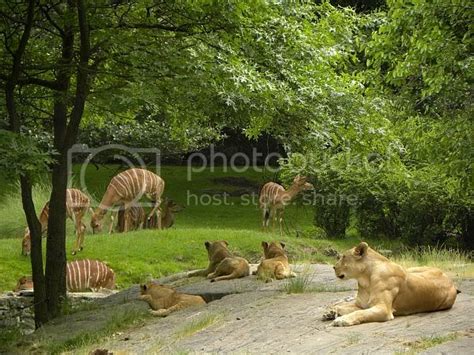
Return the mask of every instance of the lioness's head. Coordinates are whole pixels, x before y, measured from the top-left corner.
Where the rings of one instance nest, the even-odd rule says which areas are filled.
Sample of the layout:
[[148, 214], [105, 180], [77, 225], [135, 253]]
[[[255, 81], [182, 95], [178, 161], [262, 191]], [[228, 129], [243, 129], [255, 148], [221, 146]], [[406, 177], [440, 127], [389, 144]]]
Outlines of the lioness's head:
[[221, 241], [215, 241], [211, 242], [207, 241], [204, 243], [209, 255], [213, 255], [216, 252], [222, 250], [228, 250], [228, 246], [229, 244], [228, 242], [224, 240], [219, 240]]
[[273, 242], [269, 243], [264, 241], [261, 243], [264, 253], [264, 255], [265, 259], [269, 259], [274, 258], [280, 256], [286, 256], [286, 253], [284, 249], [285, 248], [285, 244], [281, 242]]
[[24, 276], [20, 278], [14, 290], [14, 292], [17, 292], [23, 290], [33, 289], [33, 281], [31, 276]]
[[365, 272], [367, 264], [367, 256], [369, 248], [368, 244], [366, 242], [362, 242], [354, 248], [348, 250], [341, 255], [335, 265], [334, 268], [336, 276], [341, 279], [347, 279], [356, 278]]
[[149, 298], [147, 297], [142, 297], [144, 296], [148, 296], [152, 298], [152, 299], [156, 299], [166, 297], [175, 292], [175, 291], [172, 287], [164, 285], [158, 284], [151, 282], [146, 283], [148, 284], [144, 284], [140, 286], [140, 294], [142, 299]]

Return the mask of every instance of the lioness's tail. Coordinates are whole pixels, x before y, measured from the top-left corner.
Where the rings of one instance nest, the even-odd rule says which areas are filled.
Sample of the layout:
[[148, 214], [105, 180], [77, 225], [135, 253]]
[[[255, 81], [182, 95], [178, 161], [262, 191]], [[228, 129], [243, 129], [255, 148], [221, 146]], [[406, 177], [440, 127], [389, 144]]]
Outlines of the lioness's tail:
[[239, 277], [238, 273], [235, 271], [228, 275], [219, 276], [214, 278], [210, 280], [210, 282], [214, 282], [224, 280], [228, 280], [232, 279], [237, 278]]
[[187, 277], [202, 276], [207, 276], [209, 272], [208, 273], [208, 269], [198, 269], [200, 270], [196, 270], [188, 272]]
[[457, 294], [461, 293], [462, 292], [458, 289], [456, 289]]

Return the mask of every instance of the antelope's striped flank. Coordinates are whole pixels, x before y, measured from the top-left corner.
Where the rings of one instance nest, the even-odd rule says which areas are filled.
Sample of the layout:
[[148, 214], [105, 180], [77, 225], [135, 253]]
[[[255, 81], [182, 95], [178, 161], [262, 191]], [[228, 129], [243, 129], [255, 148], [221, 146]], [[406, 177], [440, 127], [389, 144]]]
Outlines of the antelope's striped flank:
[[[103, 197], [99, 206], [94, 213], [91, 220], [91, 226], [94, 232], [101, 230], [101, 221], [104, 215], [115, 205], [122, 205], [126, 213], [131, 206], [139, 200], [144, 195], [150, 198], [154, 203], [153, 209], [148, 216], [149, 219], [155, 214], [160, 215], [159, 207], [161, 202], [161, 196], [164, 190], [165, 184], [164, 180], [156, 174], [144, 169], [134, 168], [122, 172], [112, 178]], [[128, 214], [125, 213], [124, 227], [124, 231], [128, 231], [130, 223]], [[158, 217], [159, 229], [162, 226]]]

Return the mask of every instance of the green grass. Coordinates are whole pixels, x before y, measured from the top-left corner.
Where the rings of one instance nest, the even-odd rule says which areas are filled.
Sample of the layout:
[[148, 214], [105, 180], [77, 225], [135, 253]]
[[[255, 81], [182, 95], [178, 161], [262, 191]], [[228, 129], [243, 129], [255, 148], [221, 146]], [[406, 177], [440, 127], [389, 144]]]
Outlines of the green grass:
[[398, 255], [394, 257], [394, 261], [406, 267], [421, 266], [432, 266], [439, 267], [453, 277], [460, 278], [474, 278], [474, 266], [467, 253], [454, 249], [438, 248], [427, 246], [419, 249], [413, 250], [408, 249], [404, 250]]
[[450, 334], [438, 336], [431, 336], [423, 337], [415, 341], [409, 342], [404, 345], [408, 345], [408, 350], [400, 352], [400, 354], [416, 354], [435, 346], [442, 344], [446, 342], [455, 340], [459, 337], [459, 333], [450, 333]]
[[215, 314], [208, 314], [193, 320], [187, 324], [180, 330], [176, 334], [177, 338], [182, 338], [190, 336], [200, 331], [205, 329], [219, 321], [221, 317]]
[[304, 293], [309, 291], [311, 284], [311, 276], [309, 268], [304, 270], [295, 277], [287, 279], [285, 283], [283, 288], [285, 292], [289, 294], [296, 293]]

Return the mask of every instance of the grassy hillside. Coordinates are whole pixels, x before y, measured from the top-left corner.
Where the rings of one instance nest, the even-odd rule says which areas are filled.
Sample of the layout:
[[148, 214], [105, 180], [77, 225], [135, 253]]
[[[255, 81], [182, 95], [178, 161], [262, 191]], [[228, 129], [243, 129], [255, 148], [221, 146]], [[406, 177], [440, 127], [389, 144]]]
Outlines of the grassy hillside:
[[[87, 258], [95, 258], [106, 261], [117, 273], [119, 286], [124, 287], [136, 282], [182, 270], [205, 266], [207, 258], [203, 244], [206, 240], [227, 239], [235, 251], [256, 261], [261, 256], [260, 241], [267, 239], [279, 238], [279, 234], [269, 235], [260, 232], [261, 214], [256, 204], [248, 204], [250, 197], [228, 197], [225, 201], [221, 198], [211, 201], [209, 196], [216, 192], [231, 192], [243, 187], [228, 184], [218, 179], [225, 177], [242, 178], [248, 189], [258, 191], [258, 187], [270, 178], [264, 174], [250, 170], [246, 173], [224, 172], [222, 168], [216, 168], [214, 172], [208, 170], [188, 176], [187, 167], [166, 166], [161, 169], [160, 175], [166, 180], [165, 196], [170, 197], [186, 208], [179, 213], [174, 227], [166, 231], [141, 231], [124, 234], [109, 234], [93, 235], [88, 229], [85, 240], [85, 251], [74, 257], [70, 253], [75, 239], [72, 221], [68, 220], [67, 250], [68, 260]], [[4, 180], [2, 192], [0, 196], [0, 273], [5, 276], [0, 279], [0, 290], [12, 289], [17, 279], [23, 275], [31, 273], [29, 259], [21, 255], [21, 239], [26, 224], [21, 206], [21, 201], [17, 185]], [[107, 166], [97, 169], [93, 166], [89, 166], [85, 178], [85, 184], [91, 197], [95, 198], [97, 205], [111, 178], [119, 171], [117, 166]], [[295, 229], [310, 231], [312, 216], [311, 207], [296, 205], [288, 207], [286, 215], [288, 230], [293, 237]], [[49, 190], [40, 184], [35, 189], [35, 202], [38, 213], [48, 198]], [[80, 187], [79, 167], [76, 167], [72, 185]], [[306, 244], [300, 240], [288, 243], [290, 248]], [[87, 215], [85, 223], [88, 227], [90, 216]], [[294, 239], [288, 235], [283, 239]], [[308, 244], [316, 246], [314, 240]], [[110, 222], [106, 219], [105, 226]], [[298, 250], [298, 257], [302, 254]]]

